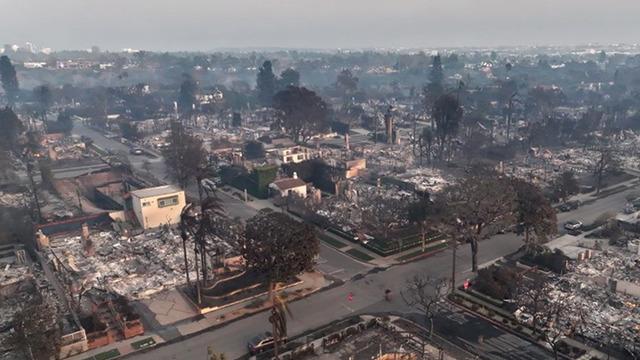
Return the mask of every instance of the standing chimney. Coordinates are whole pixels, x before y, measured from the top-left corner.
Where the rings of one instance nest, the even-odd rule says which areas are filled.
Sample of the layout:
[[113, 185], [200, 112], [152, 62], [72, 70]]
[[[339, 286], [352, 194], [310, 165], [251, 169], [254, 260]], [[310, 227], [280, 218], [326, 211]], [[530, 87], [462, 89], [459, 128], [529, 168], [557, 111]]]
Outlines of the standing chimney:
[[89, 230], [88, 225], [87, 223], [83, 223], [82, 225], [81, 240], [83, 244], [87, 242], [89, 239]]

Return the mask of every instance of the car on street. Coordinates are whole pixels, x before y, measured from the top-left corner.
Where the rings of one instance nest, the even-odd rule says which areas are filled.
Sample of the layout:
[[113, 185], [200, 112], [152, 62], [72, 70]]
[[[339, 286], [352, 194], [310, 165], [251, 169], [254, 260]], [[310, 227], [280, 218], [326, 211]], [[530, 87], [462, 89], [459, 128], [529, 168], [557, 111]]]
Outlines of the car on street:
[[582, 203], [578, 200], [574, 200], [576, 201], [570, 201], [563, 204], [559, 206], [559, 210], [563, 212], [566, 212], [577, 209], [581, 204]]
[[565, 230], [574, 231], [580, 230], [580, 229], [583, 225], [583, 223], [577, 220], [568, 220], [564, 225]]
[[131, 154], [134, 155], [141, 155], [145, 152], [140, 148], [131, 148], [130, 151]]
[[[248, 344], [248, 348], [249, 352], [253, 355], [266, 351], [271, 350], [274, 346], [274, 340], [273, 336], [270, 331], [265, 333], [257, 336], [252, 339]], [[280, 342], [282, 344], [286, 343], [286, 339], [281, 339]]]

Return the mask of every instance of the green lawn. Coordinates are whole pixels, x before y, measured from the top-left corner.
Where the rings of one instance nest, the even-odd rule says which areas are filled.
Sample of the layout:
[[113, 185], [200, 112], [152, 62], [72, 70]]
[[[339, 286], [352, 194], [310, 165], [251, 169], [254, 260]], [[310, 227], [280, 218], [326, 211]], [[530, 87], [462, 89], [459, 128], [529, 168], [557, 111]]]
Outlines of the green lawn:
[[401, 261], [405, 261], [413, 258], [422, 254], [429, 253], [442, 249], [447, 247], [447, 243], [441, 243], [436, 245], [429, 247], [423, 252], [421, 249], [404, 255], [398, 258], [397, 260]]
[[338, 249], [346, 247], [347, 245], [325, 234], [319, 233], [318, 236], [319, 239]]
[[359, 250], [353, 248], [348, 250], [345, 252], [356, 258], [363, 261], [367, 262], [374, 259], [374, 258], [363, 252]]
[[134, 349], [138, 350], [144, 348], [146, 348], [152, 346], [156, 344], [155, 340], [151, 337], [147, 337], [149, 338], [142, 339], [142, 340], [131, 343], [131, 345]]
[[91, 359], [98, 360], [106, 360], [115, 358], [121, 355], [118, 349], [113, 349], [108, 351], [100, 353], [92, 357]]

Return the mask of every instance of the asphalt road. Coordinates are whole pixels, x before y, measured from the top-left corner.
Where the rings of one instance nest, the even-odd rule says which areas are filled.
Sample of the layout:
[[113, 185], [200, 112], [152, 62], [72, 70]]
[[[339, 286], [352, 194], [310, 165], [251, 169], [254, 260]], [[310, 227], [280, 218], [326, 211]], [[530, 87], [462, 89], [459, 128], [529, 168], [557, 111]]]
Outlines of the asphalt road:
[[[372, 270], [362, 276], [357, 276], [343, 285], [290, 304], [293, 317], [289, 322], [289, 334], [292, 336], [353, 314], [387, 311], [409, 311], [399, 295], [400, 290], [404, 288], [406, 279], [417, 273], [424, 273], [436, 277], [446, 277], [450, 275], [451, 251], [445, 251], [426, 259], [405, 265], [392, 267], [385, 270]], [[153, 360], [172, 359], [205, 359], [208, 346], [212, 346], [218, 352], [223, 352], [230, 358], [236, 358], [246, 353], [246, 344], [254, 336], [269, 329], [267, 313], [263, 312], [229, 324], [221, 328], [192, 337], [183, 341], [160, 347], [143, 354], [136, 355], [132, 358]], [[522, 245], [521, 241], [510, 241], [503, 238], [496, 238], [481, 243], [480, 262], [486, 262], [495, 258], [496, 254], [503, 255], [514, 251]], [[458, 253], [459, 275], [461, 279], [468, 274], [471, 262], [470, 249], [466, 246], [459, 249]], [[395, 295], [391, 302], [383, 300], [385, 289], [390, 289]], [[352, 301], [347, 300], [350, 293], [354, 295]], [[526, 346], [526, 341], [521, 340], [520, 346]]]
[[591, 223], [604, 213], [609, 212], [617, 213], [622, 211], [626, 203], [625, 197], [630, 193], [639, 191], [640, 187], [636, 186], [636, 187], [597, 200], [596, 202], [582, 206], [570, 212], [562, 213], [558, 213], [558, 224], [561, 228], [567, 220], [578, 220], [585, 224], [589, 224]]

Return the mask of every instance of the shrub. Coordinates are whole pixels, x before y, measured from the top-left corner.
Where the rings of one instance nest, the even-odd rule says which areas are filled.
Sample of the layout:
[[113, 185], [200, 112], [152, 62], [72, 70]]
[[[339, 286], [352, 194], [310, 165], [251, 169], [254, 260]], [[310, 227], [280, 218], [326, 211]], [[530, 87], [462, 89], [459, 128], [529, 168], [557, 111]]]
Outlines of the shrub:
[[517, 287], [518, 275], [514, 269], [510, 267], [493, 265], [491, 266], [480, 270], [474, 282], [473, 286], [476, 290], [496, 299], [501, 300], [512, 297], [515, 293]]
[[561, 250], [557, 249], [553, 252], [546, 248], [540, 248], [534, 253], [529, 253], [522, 259], [540, 267], [547, 270], [552, 271], [559, 274], [566, 272], [566, 267], [568, 258], [563, 254]]

